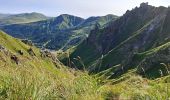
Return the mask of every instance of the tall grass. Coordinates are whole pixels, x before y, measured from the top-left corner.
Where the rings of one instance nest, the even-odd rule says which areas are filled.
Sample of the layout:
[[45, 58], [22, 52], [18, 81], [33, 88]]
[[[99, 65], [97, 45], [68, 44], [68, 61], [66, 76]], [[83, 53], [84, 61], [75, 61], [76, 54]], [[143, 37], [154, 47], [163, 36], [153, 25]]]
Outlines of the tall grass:
[[97, 81], [86, 73], [81, 73], [83, 72], [76, 71], [69, 69], [58, 69], [57, 73], [53, 73], [45, 69], [37, 70], [37, 69], [33, 67], [28, 68], [30, 67], [18, 66], [17, 68], [13, 67], [4, 66], [3, 68], [1, 65], [0, 72], [0, 99], [21, 100], [44, 100], [59, 99], [76, 100], [80, 99], [87, 100], [92, 100], [101, 99], [101, 94], [97, 92], [98, 89], [100, 85], [98, 85]]
[[[33, 57], [26, 54], [22, 56], [17, 55], [19, 58], [20, 62], [18, 65], [11, 61], [10, 56], [0, 51], [0, 100], [167, 100], [170, 96], [170, 88], [168, 87], [170, 84], [170, 76], [162, 77], [158, 79], [154, 80], [149, 80], [137, 75], [134, 71], [128, 72], [123, 75], [119, 78], [111, 80], [105, 78], [105, 76], [111, 77], [110, 76], [115, 68], [120, 65], [115, 66], [96, 75], [89, 75], [84, 66], [84, 70], [80, 71], [76, 69], [73, 69], [66, 67], [59, 62], [55, 62], [55, 66], [50, 59], [46, 58], [42, 58], [38, 56]], [[168, 74], [169, 65], [165, 65]], [[57, 69], [56, 66], [60, 66]]]
[[94, 78], [93, 76], [89, 76], [87, 72], [82, 72], [77, 70], [71, 69], [61, 65], [62, 67], [58, 69], [54, 68], [53, 71], [48, 70], [44, 67], [38, 68], [34, 66], [26, 66], [21, 64], [17, 66], [10, 66], [10, 64], [6, 64], [1, 61], [0, 70], [0, 99], [3, 100], [165, 100], [169, 98], [170, 96], [170, 87], [169, 89], [170, 82], [170, 78], [169, 76], [163, 77], [159, 79], [153, 80], [149, 80], [136, 75], [137, 74], [132, 73], [128, 73], [123, 77], [127, 76], [126, 77], [130, 76], [130, 77], [117, 83], [113, 83], [112, 81], [104, 82], [106, 83], [102, 84], [98, 81], [98, 78]]

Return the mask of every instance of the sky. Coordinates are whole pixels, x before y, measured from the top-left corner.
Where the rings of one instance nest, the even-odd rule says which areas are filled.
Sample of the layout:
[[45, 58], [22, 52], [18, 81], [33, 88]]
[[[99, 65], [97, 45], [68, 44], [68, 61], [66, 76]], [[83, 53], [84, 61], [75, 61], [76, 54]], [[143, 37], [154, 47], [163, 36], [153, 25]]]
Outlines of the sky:
[[12, 14], [23, 13], [37, 12], [42, 13], [48, 16], [53, 16], [53, 17], [57, 16], [61, 14], [69, 14], [79, 16], [85, 18], [89, 17], [90, 16], [101, 16], [109, 14], [112, 14], [120, 16], [124, 14], [127, 10], [130, 10], [135, 7], [141, 5], [139, 4], [143, 2], [147, 2], [150, 4], [148, 5], [159, 6], [163, 6], [168, 7], [169, 4], [170, 6], [170, 0], [0, 0], [0, 13], [8, 13]]

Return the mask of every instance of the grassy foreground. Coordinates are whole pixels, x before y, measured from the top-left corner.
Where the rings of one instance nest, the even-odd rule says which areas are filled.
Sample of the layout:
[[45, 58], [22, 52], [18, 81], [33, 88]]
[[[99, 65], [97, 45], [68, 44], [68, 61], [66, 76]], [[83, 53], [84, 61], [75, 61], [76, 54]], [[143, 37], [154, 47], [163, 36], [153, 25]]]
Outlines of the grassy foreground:
[[[124, 79], [111, 80], [107, 82], [103, 83], [102, 83], [98, 81], [103, 81], [90, 76], [85, 72], [76, 71], [74, 70], [65, 68], [57, 69], [52, 72], [44, 68], [40, 68], [38, 69], [35, 67], [18, 66], [16, 67], [0, 66], [0, 99], [5, 100], [81, 100], [128, 100], [148, 100], [149, 97], [150, 99], [151, 100], [167, 100], [168, 97], [169, 99], [170, 93], [170, 89], [169, 87], [170, 77], [168, 76], [164, 78], [150, 81], [139, 76], [132, 75], [123, 76], [122, 78]], [[115, 81], [120, 81], [117, 83], [112, 84]]]
[[1, 99], [20, 100], [41, 100], [62, 99], [72, 100], [77, 99], [83, 99], [87, 100], [92, 99], [96, 99], [101, 98], [101, 97], [100, 93], [96, 92], [99, 87], [99, 86], [95, 80], [91, 77], [84, 73], [67, 69], [61, 68], [63, 69], [57, 69], [52, 72], [44, 68], [38, 68], [29, 66], [22, 66], [12, 67], [4, 66], [0, 66], [0, 97]]
[[[105, 73], [98, 75], [88, 75], [88, 71], [81, 71], [69, 68], [65, 66], [57, 60], [55, 62], [51, 58], [47, 57], [41, 57], [40, 50], [32, 46], [28, 46], [20, 41], [9, 36], [2, 32], [0, 32], [0, 46], [4, 46], [4, 49], [0, 48], [0, 100], [128, 100], [148, 100], [148, 98], [151, 100], [165, 100], [169, 98], [170, 94], [170, 88], [168, 87], [170, 84], [170, 75], [154, 80], [149, 80], [137, 75], [133, 70], [116, 79], [110, 80], [105, 77]], [[18, 58], [19, 62], [18, 64], [13, 60], [11, 58], [12, 55], [14, 55]], [[28, 52], [29, 48], [32, 48], [35, 54], [34, 56]], [[18, 53], [18, 49], [24, 53], [22, 54]]]

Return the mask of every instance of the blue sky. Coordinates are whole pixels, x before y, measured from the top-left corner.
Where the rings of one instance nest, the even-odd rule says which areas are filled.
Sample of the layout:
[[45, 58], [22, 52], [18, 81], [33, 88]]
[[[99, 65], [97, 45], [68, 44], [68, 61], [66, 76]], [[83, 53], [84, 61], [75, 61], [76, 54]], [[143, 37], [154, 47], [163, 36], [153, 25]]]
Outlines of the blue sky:
[[0, 13], [12, 13], [37, 12], [42, 13], [49, 16], [57, 16], [61, 14], [70, 14], [75, 15], [86, 18], [90, 16], [100, 16], [108, 14], [113, 14], [121, 16], [124, 13], [129, 9], [130, 10], [135, 7], [140, 5], [141, 2], [149, 2], [150, 5], [158, 6], [163, 5], [161, 6], [166, 6], [170, 5], [170, 0], [0, 0]]

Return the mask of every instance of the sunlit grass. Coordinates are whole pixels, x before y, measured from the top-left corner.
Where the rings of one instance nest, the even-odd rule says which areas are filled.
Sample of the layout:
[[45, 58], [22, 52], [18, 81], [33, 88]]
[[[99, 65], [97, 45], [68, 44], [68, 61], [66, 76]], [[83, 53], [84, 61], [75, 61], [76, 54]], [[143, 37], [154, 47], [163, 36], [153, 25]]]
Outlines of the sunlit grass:
[[[136, 73], [136, 69], [129, 71], [121, 76], [115, 79], [110, 79], [112, 72], [115, 68], [119, 66], [119, 65], [113, 67], [100, 73], [92, 75], [89, 75], [88, 71], [86, 71], [86, 67], [84, 64], [84, 70], [82, 71], [72, 68], [67, 67], [57, 60], [55, 65], [51, 58], [45, 57], [40, 57], [40, 51], [36, 48], [32, 46], [34, 53], [35, 51], [36, 56], [31, 56], [27, 51], [30, 47], [17, 40], [3, 34], [0, 39], [4, 41], [0, 44], [6, 48], [9, 53], [7, 53], [4, 51], [0, 51], [0, 100], [149, 100], [163, 100], [167, 100], [170, 96], [170, 91], [169, 84], [170, 86], [169, 64], [162, 64], [167, 71], [168, 75], [154, 80], [150, 80], [141, 76]], [[19, 64], [17, 64], [13, 61], [12, 61], [10, 57], [12, 55], [16, 55], [19, 59]], [[21, 50], [25, 53], [23, 55], [19, 55], [16, 50]], [[11, 45], [11, 40], [16, 46]]]

